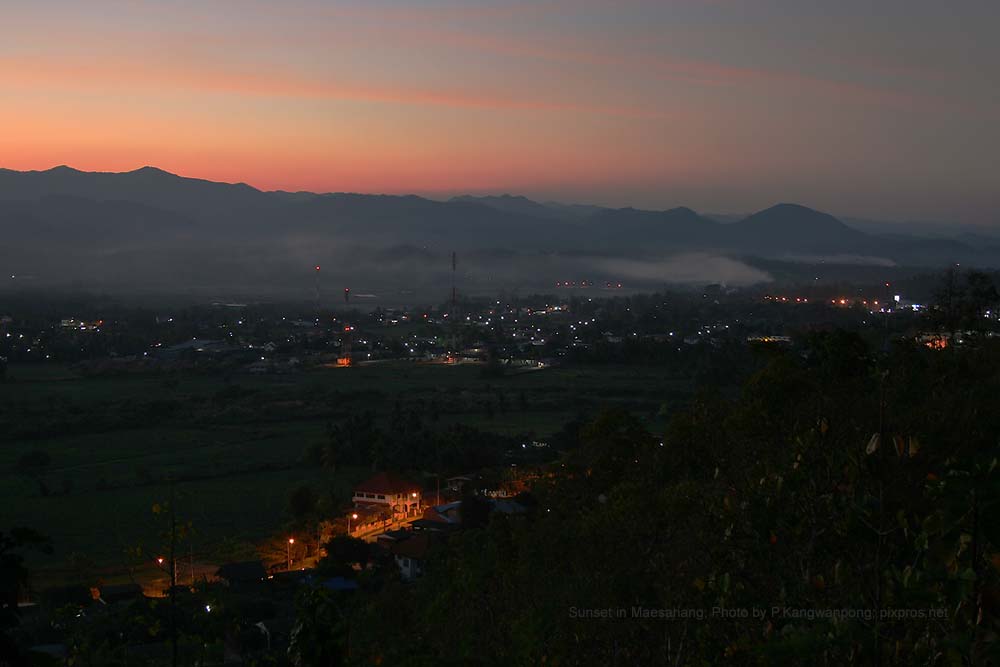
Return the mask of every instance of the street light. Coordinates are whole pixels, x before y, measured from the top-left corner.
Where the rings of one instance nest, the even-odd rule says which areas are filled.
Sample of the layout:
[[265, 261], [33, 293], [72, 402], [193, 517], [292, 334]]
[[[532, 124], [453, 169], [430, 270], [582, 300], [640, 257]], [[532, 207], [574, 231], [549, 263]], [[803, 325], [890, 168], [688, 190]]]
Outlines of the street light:
[[291, 568], [291, 547], [295, 542], [294, 538], [289, 538], [287, 544], [287, 563], [288, 561], [287, 569], [290, 570]]
[[354, 519], [354, 520], [358, 519], [358, 515], [357, 513], [353, 513], [348, 517], [347, 528], [348, 535], [350, 535], [352, 531], [351, 530], [351, 520]]
[[[159, 569], [169, 574], [170, 570], [164, 566], [165, 562], [165, 558], [161, 556], [156, 558], [155, 561]], [[173, 573], [173, 580], [176, 581], [176, 561], [174, 561], [172, 569]]]

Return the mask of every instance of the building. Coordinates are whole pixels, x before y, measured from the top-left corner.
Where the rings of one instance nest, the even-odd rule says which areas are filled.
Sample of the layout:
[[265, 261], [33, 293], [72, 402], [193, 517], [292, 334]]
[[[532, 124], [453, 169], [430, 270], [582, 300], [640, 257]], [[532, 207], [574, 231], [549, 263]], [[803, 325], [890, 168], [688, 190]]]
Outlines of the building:
[[457, 525], [461, 523], [461, 500], [426, 508], [424, 512], [422, 519], [426, 521], [447, 524]]
[[403, 581], [411, 581], [422, 574], [430, 547], [430, 535], [419, 533], [403, 539], [396, 540], [386, 545], [388, 550], [393, 555]]
[[419, 515], [421, 506], [421, 495], [419, 486], [392, 473], [381, 472], [355, 487], [352, 500], [356, 507], [366, 508], [383, 507], [390, 509], [394, 518], [401, 518]]

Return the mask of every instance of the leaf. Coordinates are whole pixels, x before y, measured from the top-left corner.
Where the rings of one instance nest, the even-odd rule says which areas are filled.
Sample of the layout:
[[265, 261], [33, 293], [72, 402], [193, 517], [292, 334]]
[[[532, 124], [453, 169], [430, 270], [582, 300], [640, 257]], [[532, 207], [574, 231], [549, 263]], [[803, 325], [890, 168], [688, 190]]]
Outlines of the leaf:
[[880, 443], [880, 435], [876, 433], [877, 434], [873, 434], [868, 442], [866, 449], [866, 454], [870, 455], [874, 453], [879, 449]]

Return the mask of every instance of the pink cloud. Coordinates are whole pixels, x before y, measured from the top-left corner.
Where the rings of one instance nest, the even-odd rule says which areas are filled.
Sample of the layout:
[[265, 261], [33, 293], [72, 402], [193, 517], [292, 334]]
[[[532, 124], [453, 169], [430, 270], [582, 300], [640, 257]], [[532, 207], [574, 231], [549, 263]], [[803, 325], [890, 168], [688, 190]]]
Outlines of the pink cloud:
[[654, 119], [669, 117], [666, 112], [636, 107], [593, 104], [570, 101], [539, 99], [524, 99], [455, 90], [435, 90], [416, 87], [370, 85], [321, 79], [311, 79], [289, 72], [244, 71], [215, 69], [208, 66], [183, 68], [122, 62], [55, 62], [36, 59], [0, 58], [0, 70], [6, 83], [32, 87], [43, 85], [76, 88], [115, 87], [158, 90], [167, 87], [199, 91], [259, 96], [351, 100], [397, 104], [443, 106], [462, 108], [552, 112], [576, 112], [625, 117]]

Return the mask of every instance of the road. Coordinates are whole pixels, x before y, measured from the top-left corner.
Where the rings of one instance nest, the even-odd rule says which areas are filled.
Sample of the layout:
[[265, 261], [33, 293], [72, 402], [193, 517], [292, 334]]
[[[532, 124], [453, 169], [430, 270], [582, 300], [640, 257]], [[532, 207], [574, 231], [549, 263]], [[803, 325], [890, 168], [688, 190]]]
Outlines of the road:
[[384, 526], [380, 526], [364, 531], [351, 531], [350, 536], [369, 542], [375, 542], [377, 537], [383, 533], [404, 528], [410, 525], [414, 521], [421, 517], [419, 516], [414, 516], [396, 520]]

